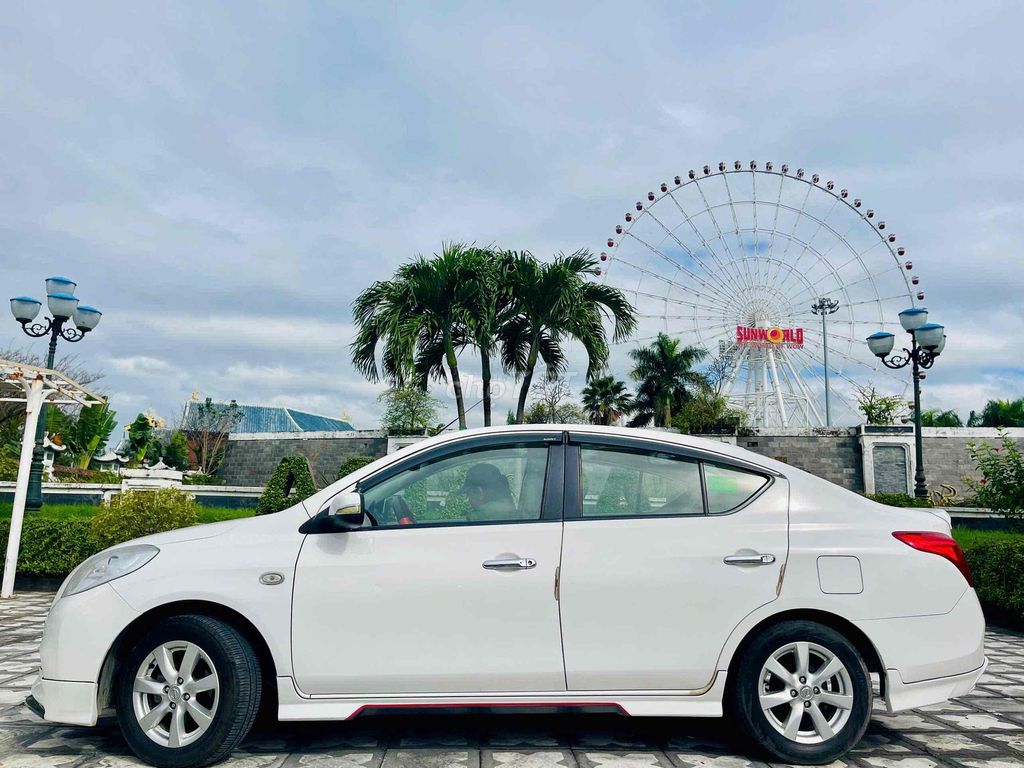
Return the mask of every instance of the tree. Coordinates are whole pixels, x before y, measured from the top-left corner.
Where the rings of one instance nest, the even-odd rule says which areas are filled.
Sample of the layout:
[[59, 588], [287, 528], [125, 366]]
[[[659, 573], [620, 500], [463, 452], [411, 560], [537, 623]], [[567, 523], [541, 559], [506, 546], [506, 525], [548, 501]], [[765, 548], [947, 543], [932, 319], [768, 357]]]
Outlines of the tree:
[[168, 442], [163, 449], [162, 459], [164, 463], [173, 468], [178, 470], [185, 471], [189, 469], [191, 464], [190, 452], [187, 439], [184, 433], [180, 431], [175, 431]]
[[856, 397], [859, 408], [864, 415], [867, 424], [878, 425], [892, 425], [904, 413], [905, 405], [903, 398], [899, 396], [886, 396], [878, 393], [874, 386], [868, 387], [858, 387]]
[[940, 411], [936, 409], [922, 410], [921, 417], [921, 425], [927, 427], [962, 427], [963, 423], [958, 415], [955, 411], [951, 410]]
[[526, 411], [523, 423], [585, 423], [585, 417], [583, 412], [577, 404], [568, 401], [572, 391], [565, 379], [545, 377], [536, 383], [531, 390], [536, 399]]
[[116, 413], [110, 410], [108, 402], [81, 408], [74, 426], [73, 435], [70, 446], [75, 456], [75, 466], [84, 469], [88, 468], [93, 457], [104, 449], [116, 424]]
[[1024, 457], [1016, 441], [1000, 429], [1000, 445], [994, 446], [986, 442], [978, 444], [969, 441], [968, 451], [977, 469], [982, 475], [982, 479], [965, 478], [966, 484], [975, 492], [975, 502], [980, 506], [988, 507], [1019, 524], [1024, 517]]
[[[466, 428], [466, 414], [458, 360], [458, 351], [470, 341], [468, 316], [478, 301], [478, 295], [484, 288], [484, 280], [472, 260], [465, 258], [466, 246], [449, 242], [431, 259], [420, 257], [399, 267], [393, 280], [375, 283], [357, 297], [353, 306], [357, 335], [351, 346], [353, 365], [371, 381], [385, 380], [393, 386], [408, 386], [414, 373], [424, 380], [429, 376], [440, 379], [450, 378], [456, 402], [460, 428]], [[380, 372], [377, 365], [378, 346], [382, 347]]]
[[681, 342], [660, 332], [651, 345], [629, 350], [635, 365], [630, 374], [638, 384], [630, 426], [645, 426], [653, 421], [654, 425], [664, 427], [671, 426], [674, 411], [690, 399], [694, 393], [707, 388], [707, 379], [693, 367], [707, 356], [706, 350], [696, 346], [682, 346]]
[[595, 376], [582, 391], [583, 406], [587, 412], [590, 424], [609, 425], [616, 423], [632, 407], [632, 396], [627, 390], [627, 384], [611, 375]]
[[710, 360], [703, 372], [709, 388], [717, 395], [721, 395], [732, 374], [736, 364], [736, 346], [734, 344], [724, 349], [720, 348], [719, 355]]
[[600, 262], [587, 251], [582, 250], [569, 255], [559, 254], [552, 262], [542, 263], [526, 252], [508, 254], [504, 272], [511, 297], [508, 318], [499, 331], [502, 350], [502, 362], [506, 369], [522, 377], [516, 412], [516, 422], [524, 422], [526, 404], [538, 360], [544, 361], [549, 377], [557, 377], [563, 369], [565, 357], [560, 344], [569, 337], [583, 343], [588, 359], [588, 379], [604, 366], [608, 357], [608, 340], [604, 325], [606, 318], [614, 321], [612, 340], [621, 341], [630, 335], [636, 326], [635, 309], [620, 290], [588, 279]]
[[135, 419], [127, 428], [127, 444], [131, 460], [135, 464], [142, 464], [147, 457], [158, 458], [161, 451], [161, 444], [153, 433], [154, 428], [164, 423], [154, 415], [140, 412]]
[[988, 401], [982, 411], [978, 413], [971, 411], [967, 426], [978, 427], [1017, 427], [1024, 426], [1024, 398], [1019, 398], [1015, 400], [1005, 400], [997, 399]]
[[441, 403], [422, 388], [408, 387], [394, 387], [381, 394], [378, 399], [384, 407], [381, 423], [383, 429], [392, 434], [408, 435], [424, 433], [432, 422], [436, 420]]
[[681, 405], [672, 422], [672, 426], [685, 433], [696, 434], [719, 432], [724, 430], [733, 431], [745, 425], [747, 413], [739, 408], [730, 407], [726, 397], [715, 393], [713, 388], [705, 391], [701, 391]]
[[227, 445], [228, 435], [242, 417], [241, 409], [233, 399], [228, 404], [214, 403], [210, 397], [199, 400], [197, 395], [193, 395], [193, 399], [186, 403], [183, 410], [179, 431], [184, 434], [190, 453], [194, 458], [194, 469], [207, 475], [212, 475], [222, 462]]

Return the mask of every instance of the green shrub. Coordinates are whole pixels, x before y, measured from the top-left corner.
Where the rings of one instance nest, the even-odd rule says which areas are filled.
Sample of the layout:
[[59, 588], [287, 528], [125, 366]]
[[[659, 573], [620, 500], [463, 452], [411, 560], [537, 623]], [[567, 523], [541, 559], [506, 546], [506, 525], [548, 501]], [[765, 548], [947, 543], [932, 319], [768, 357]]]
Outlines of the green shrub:
[[867, 498], [878, 503], [898, 507], [933, 507], [933, 502], [927, 498], [919, 498], [903, 493], [876, 493], [874, 494], [866, 494]]
[[115, 495], [105, 507], [101, 507], [92, 520], [91, 537], [100, 549], [143, 536], [198, 524], [199, 505], [190, 495], [176, 488], [165, 488], [152, 491], [127, 491]]
[[289, 507], [310, 496], [316, 491], [308, 461], [304, 456], [289, 456], [282, 459], [273, 473], [256, 507], [256, 514], [261, 515], [273, 513]]
[[1004, 432], [1000, 431], [1000, 445], [994, 446], [986, 442], [979, 443], [968, 442], [968, 452], [983, 477], [980, 481], [965, 477], [965, 482], [974, 493], [977, 505], [989, 508], [1018, 523], [1024, 521], [1024, 457], [1015, 440]]
[[956, 529], [954, 535], [964, 552], [973, 575], [978, 596], [984, 608], [988, 621], [1017, 628], [1024, 628], [1024, 534]]
[[7, 481], [14, 482], [17, 478], [19, 466], [19, 457], [10, 452], [0, 449], [0, 481]]
[[121, 478], [114, 472], [73, 467], [54, 466], [52, 471], [56, 481], [60, 482], [75, 483], [120, 484]]
[[[18, 575], [53, 577], [64, 577], [86, 558], [101, 549], [90, 537], [91, 523], [88, 518], [51, 518], [38, 515], [31, 515], [24, 518], [17, 570]], [[0, 541], [7, 543], [10, 525], [10, 518], [0, 519]], [[0, 561], [0, 572], [4, 565]]]
[[340, 465], [338, 473], [338, 480], [353, 472], [373, 462], [375, 458], [371, 456], [353, 454], [344, 458]]

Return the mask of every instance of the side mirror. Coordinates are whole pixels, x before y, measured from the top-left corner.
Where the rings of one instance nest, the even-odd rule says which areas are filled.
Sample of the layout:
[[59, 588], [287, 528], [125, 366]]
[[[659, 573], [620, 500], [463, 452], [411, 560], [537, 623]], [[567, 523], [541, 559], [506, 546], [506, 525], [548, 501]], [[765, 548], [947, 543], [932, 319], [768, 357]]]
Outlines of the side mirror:
[[339, 528], [352, 529], [362, 527], [365, 517], [361, 494], [357, 492], [348, 492], [337, 495], [331, 499], [328, 509], [328, 516]]

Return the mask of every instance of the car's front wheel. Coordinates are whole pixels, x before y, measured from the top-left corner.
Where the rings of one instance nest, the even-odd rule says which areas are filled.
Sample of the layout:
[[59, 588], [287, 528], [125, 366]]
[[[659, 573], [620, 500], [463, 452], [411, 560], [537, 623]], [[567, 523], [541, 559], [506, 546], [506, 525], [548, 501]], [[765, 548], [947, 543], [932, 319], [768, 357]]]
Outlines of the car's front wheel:
[[134, 645], [124, 659], [116, 682], [115, 701], [119, 723], [126, 741], [139, 758], [163, 768], [191, 768], [210, 764], [225, 758], [247, 734], [258, 711], [261, 694], [261, 679], [257, 658], [247, 640], [230, 625], [206, 616], [184, 615], [165, 619], [145, 633]]
[[868, 669], [854, 645], [835, 629], [810, 621], [787, 621], [771, 627], [744, 649], [737, 670], [733, 693], [732, 709], [746, 733], [756, 745], [773, 758], [789, 763], [824, 764], [839, 758], [858, 742], [866, 730], [872, 709], [872, 693]]

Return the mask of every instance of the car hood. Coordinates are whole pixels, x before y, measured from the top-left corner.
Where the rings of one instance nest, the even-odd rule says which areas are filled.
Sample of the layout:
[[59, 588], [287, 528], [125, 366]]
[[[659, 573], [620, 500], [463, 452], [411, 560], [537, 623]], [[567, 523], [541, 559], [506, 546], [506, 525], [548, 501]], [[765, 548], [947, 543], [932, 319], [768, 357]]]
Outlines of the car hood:
[[222, 535], [235, 528], [239, 524], [240, 520], [229, 520], [213, 523], [203, 524], [154, 534], [127, 542], [131, 544], [150, 544], [158, 547], [165, 545], [211, 538]]

